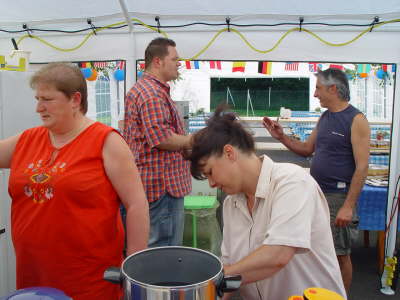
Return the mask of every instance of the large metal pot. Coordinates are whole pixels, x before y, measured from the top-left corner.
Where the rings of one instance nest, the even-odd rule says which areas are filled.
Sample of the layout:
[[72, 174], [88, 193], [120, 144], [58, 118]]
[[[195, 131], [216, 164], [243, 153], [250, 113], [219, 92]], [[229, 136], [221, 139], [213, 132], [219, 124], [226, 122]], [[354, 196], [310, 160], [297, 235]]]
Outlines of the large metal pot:
[[123, 263], [121, 269], [113, 267], [106, 270], [104, 277], [107, 280], [116, 283], [122, 283], [124, 290], [124, 300], [151, 300], [155, 299], [166, 300], [205, 300], [218, 299], [222, 296], [224, 292], [229, 292], [237, 290], [240, 286], [241, 280], [241, 276], [224, 277], [222, 264], [218, 257], [206, 251], [194, 248], [169, 246], [171, 247], [166, 247], [150, 248], [134, 254], [126, 258]]

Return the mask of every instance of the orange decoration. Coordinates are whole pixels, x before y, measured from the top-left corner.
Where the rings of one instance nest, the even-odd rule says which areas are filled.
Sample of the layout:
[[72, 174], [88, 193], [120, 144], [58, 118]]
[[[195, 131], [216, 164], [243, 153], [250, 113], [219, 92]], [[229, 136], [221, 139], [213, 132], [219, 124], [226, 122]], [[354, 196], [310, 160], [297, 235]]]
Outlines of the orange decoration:
[[361, 73], [359, 74], [360, 78], [364, 78], [368, 77], [368, 73]]
[[88, 81], [95, 81], [97, 78], [98, 73], [97, 72], [95, 69], [92, 69], [92, 73], [90, 77], [87, 78]]
[[331, 291], [327, 289], [314, 287], [315, 288], [309, 288], [305, 290], [304, 291], [304, 296], [303, 294], [304, 299], [313, 300], [344, 300], [344, 298], [340, 295], [335, 292]]

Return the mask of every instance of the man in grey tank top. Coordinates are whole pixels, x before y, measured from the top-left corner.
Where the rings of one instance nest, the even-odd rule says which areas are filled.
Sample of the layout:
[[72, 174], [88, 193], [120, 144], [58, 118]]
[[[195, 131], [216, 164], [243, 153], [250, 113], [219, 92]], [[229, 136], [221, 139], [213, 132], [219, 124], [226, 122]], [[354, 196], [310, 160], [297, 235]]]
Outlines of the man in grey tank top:
[[329, 205], [331, 216], [331, 227], [337, 256], [339, 263], [344, 284], [348, 294], [352, 278], [352, 265], [350, 256], [351, 248], [350, 230], [355, 220], [355, 209], [359, 195], [364, 185], [368, 170], [369, 149], [370, 141], [370, 129], [366, 117], [349, 103], [350, 95], [348, 80], [346, 74], [338, 69], [331, 68], [324, 71], [320, 71], [316, 74], [317, 80], [314, 96], [320, 100], [320, 106], [328, 109], [321, 116], [316, 126], [307, 140], [303, 142], [291, 138], [284, 134], [282, 126], [277, 122], [265, 117], [263, 123], [272, 136], [281, 142], [290, 150], [305, 157], [314, 155], [310, 170], [311, 174], [318, 183], [324, 193]]

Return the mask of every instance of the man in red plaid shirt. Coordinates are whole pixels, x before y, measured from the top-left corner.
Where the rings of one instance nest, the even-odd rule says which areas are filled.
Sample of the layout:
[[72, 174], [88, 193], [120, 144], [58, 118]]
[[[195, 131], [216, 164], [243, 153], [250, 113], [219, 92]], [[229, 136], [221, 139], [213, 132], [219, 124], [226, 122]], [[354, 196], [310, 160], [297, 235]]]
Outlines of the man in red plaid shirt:
[[147, 47], [145, 51], [145, 71], [143, 75], [135, 84], [127, 94], [125, 104], [125, 113], [124, 136], [134, 154], [146, 192], [149, 203], [151, 225], [149, 243], [149, 247], [177, 245], [182, 245], [184, 221], [184, 196], [190, 193], [191, 189], [190, 163], [183, 158], [183, 152], [191, 147], [190, 135], [185, 135], [183, 124], [176, 107], [170, 96], [170, 88], [167, 82], [178, 78], [179, 58], [174, 41], [164, 38], [155, 38]]

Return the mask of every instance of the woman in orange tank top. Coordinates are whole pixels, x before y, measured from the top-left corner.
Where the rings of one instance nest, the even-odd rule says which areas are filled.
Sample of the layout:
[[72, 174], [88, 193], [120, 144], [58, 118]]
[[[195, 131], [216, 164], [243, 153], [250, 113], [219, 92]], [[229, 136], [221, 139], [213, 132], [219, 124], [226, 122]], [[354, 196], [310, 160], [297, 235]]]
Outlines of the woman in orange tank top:
[[10, 168], [9, 192], [12, 199], [12, 236], [15, 249], [17, 266], [17, 289], [35, 286], [47, 286], [60, 289], [75, 300], [119, 299], [121, 295], [120, 287], [102, 279], [105, 269], [114, 265], [120, 265], [123, 259], [124, 241], [124, 230], [119, 212], [120, 199], [127, 211], [126, 227], [127, 231], [126, 250], [128, 255], [147, 247], [149, 226], [148, 205], [140, 178], [132, 154], [123, 139], [113, 128], [91, 120], [84, 116], [87, 111], [87, 93], [86, 82], [78, 67], [65, 64], [49, 64], [34, 75], [31, 80], [31, 86], [36, 90], [37, 110], [43, 122], [43, 126], [30, 129], [17, 136], [0, 141], [0, 168]]

